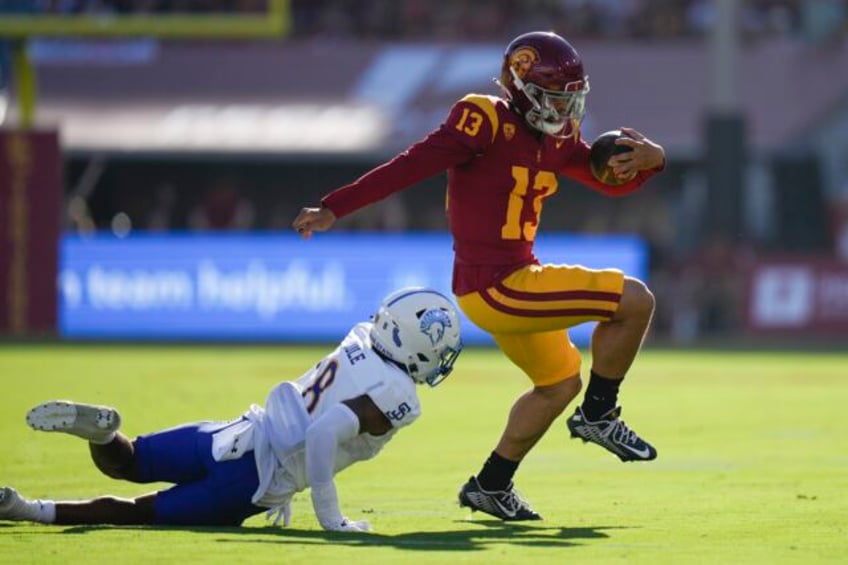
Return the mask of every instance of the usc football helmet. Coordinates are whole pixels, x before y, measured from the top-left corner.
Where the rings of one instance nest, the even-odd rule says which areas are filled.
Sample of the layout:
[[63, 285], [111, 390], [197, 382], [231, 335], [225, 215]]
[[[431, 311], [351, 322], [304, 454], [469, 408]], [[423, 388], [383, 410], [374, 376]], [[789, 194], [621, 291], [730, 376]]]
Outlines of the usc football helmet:
[[381, 355], [402, 366], [416, 383], [435, 386], [444, 380], [451, 372], [454, 364], [463, 347], [460, 335], [460, 323], [456, 309], [450, 300], [435, 290], [417, 287], [410, 287], [394, 292], [384, 299], [374, 319], [370, 334], [373, 348]]
[[585, 101], [589, 88], [588, 77], [584, 74], [582, 61], [576, 50], [562, 37], [552, 32], [540, 32], [536, 31], [517, 36], [506, 48], [499, 83], [505, 94], [531, 127], [547, 135], [559, 138], [566, 138], [576, 135], [585, 113]]

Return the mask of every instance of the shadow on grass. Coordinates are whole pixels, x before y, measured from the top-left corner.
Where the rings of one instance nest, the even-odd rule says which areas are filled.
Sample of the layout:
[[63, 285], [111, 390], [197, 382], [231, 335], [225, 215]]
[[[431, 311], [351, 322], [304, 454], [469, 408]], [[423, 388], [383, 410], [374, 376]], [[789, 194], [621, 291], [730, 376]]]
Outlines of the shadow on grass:
[[[530, 547], [569, 547], [581, 545], [582, 541], [608, 538], [606, 531], [622, 528], [611, 526], [582, 527], [570, 528], [522, 523], [507, 523], [496, 520], [473, 521], [454, 521], [458, 529], [412, 532], [392, 535], [376, 533], [327, 532], [322, 530], [303, 530], [273, 527], [251, 528], [177, 527], [131, 527], [137, 531], [167, 531], [192, 532], [212, 536], [231, 534], [237, 537], [216, 537], [214, 541], [221, 543], [261, 543], [299, 545], [304, 546], [330, 544], [352, 547], [388, 547], [410, 550], [471, 551], [484, 549], [488, 546], [503, 544]], [[53, 531], [64, 534], [83, 534], [103, 530], [126, 529], [119, 526], [75, 526]]]

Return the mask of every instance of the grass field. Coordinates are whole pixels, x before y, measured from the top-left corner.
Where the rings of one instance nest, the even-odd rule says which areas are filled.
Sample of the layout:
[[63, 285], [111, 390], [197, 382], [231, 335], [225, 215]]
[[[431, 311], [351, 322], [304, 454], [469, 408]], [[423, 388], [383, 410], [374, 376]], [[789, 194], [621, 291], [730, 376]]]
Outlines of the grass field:
[[[189, 563], [228, 562], [328, 563], [336, 560], [373, 565], [380, 563], [848, 563], [848, 354], [644, 351], [623, 387], [624, 419], [659, 448], [659, 459], [647, 464], [623, 464], [596, 446], [568, 439], [562, 418], [524, 462], [516, 483], [545, 521], [512, 525], [470, 514], [455, 503], [458, 487], [478, 469], [498, 438], [511, 402], [528, 384], [495, 350], [472, 349], [461, 356], [455, 374], [436, 390], [422, 390], [424, 414], [420, 422], [401, 433], [377, 459], [351, 468], [337, 478], [343, 511], [350, 517], [371, 520], [375, 534], [333, 534], [322, 532], [314, 517], [307, 493], [296, 497], [291, 529], [267, 526], [262, 515], [251, 519], [240, 529], [192, 529], [46, 526], [0, 522], [0, 563]], [[125, 432], [132, 435], [200, 419], [227, 419], [238, 415], [252, 402], [262, 403], [269, 388], [278, 381], [297, 376], [329, 348], [21, 346], [0, 346], [0, 484], [12, 485], [28, 497], [80, 498], [107, 493], [128, 496], [145, 492], [148, 487], [113, 481], [100, 475], [90, 463], [84, 442], [59, 434], [38, 434], [27, 429], [22, 418], [30, 405], [55, 397], [116, 405], [122, 412]]]

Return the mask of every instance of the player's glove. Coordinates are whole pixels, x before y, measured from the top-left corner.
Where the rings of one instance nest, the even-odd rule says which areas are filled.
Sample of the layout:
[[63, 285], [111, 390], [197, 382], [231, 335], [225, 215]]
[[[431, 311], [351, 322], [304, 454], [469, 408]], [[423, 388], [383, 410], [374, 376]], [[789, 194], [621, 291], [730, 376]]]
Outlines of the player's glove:
[[266, 513], [266, 520], [270, 520], [273, 516], [274, 520], [273, 525], [278, 526], [282, 518], [284, 528], [290, 526], [292, 513], [291, 506], [291, 498], [283, 504], [269, 509]]
[[313, 485], [311, 489], [311, 494], [316, 516], [323, 529], [330, 531], [359, 532], [367, 532], [371, 531], [371, 527], [368, 521], [355, 521], [345, 518], [341, 513], [339, 508], [335, 484], [331, 482]]
[[371, 526], [369, 522], [364, 520], [357, 521], [353, 521], [346, 518], [343, 518], [340, 524], [336, 527], [324, 528], [330, 531], [357, 532], [371, 532]]

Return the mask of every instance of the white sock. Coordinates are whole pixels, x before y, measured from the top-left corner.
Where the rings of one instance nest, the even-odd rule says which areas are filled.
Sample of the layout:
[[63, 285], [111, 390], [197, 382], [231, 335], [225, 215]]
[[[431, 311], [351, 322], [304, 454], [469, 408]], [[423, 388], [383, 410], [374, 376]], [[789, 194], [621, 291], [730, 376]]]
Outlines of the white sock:
[[13, 506], [5, 511], [3, 518], [12, 520], [27, 521], [49, 524], [55, 522], [56, 512], [56, 503], [51, 500], [34, 500], [32, 501], [19, 497], [15, 502]]
[[48, 524], [54, 523], [56, 518], [56, 503], [51, 500], [35, 500], [28, 503], [34, 515], [33, 521]]

